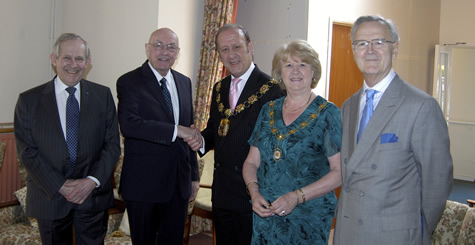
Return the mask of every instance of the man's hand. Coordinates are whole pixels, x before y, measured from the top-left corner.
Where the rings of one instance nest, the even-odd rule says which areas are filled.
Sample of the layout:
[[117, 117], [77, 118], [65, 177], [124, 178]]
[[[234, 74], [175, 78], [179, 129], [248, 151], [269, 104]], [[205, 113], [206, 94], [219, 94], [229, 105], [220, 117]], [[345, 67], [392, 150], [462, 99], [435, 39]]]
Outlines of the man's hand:
[[197, 195], [198, 191], [200, 187], [199, 186], [199, 181], [192, 181], [192, 193], [189, 201], [191, 201], [195, 199]]
[[193, 151], [196, 151], [202, 147], [203, 143], [203, 139], [199, 130], [193, 125], [192, 125], [188, 128], [179, 125], [178, 128], [177, 136], [183, 139], [190, 147]]
[[61, 187], [59, 191], [60, 194], [66, 197], [67, 196], [73, 191], [74, 187], [75, 186], [71, 186], [71, 183], [75, 180], [68, 179]]
[[82, 179], [72, 180], [68, 179], [59, 190], [60, 194], [61, 194], [65, 197], [67, 201], [77, 204], [82, 204], [92, 192], [96, 185], [96, 183], [92, 180], [88, 178], [84, 178]]

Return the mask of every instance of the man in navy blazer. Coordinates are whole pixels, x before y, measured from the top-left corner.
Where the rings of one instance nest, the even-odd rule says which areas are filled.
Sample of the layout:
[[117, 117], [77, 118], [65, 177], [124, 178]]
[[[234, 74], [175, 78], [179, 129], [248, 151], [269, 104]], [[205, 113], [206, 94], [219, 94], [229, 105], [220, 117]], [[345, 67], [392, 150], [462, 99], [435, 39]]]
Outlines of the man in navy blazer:
[[[111, 175], [120, 154], [119, 135], [115, 105], [109, 88], [82, 79], [85, 71], [90, 62], [89, 51], [86, 41], [76, 34], [66, 33], [59, 37], [53, 47], [53, 52], [50, 57], [52, 64], [56, 70], [57, 76], [51, 81], [20, 94], [15, 111], [14, 123], [17, 149], [19, 158], [27, 170], [27, 194], [26, 215], [37, 218], [43, 244], [73, 244], [73, 226], [74, 227], [76, 244], [104, 244], [108, 221], [108, 208], [112, 207], [114, 202], [112, 188]], [[69, 99], [77, 101], [79, 117], [77, 139], [69, 141], [70, 127], [67, 122], [70, 115], [67, 109]], [[74, 151], [68, 148], [67, 141], [77, 146]], [[66, 91], [72, 89], [71, 94]]]
[[171, 68], [180, 52], [178, 36], [167, 27], [154, 31], [145, 47], [148, 60], [140, 67], [121, 76], [117, 82], [119, 125], [124, 138], [124, 159], [121, 178], [120, 192], [126, 203], [132, 240], [133, 244], [182, 244], [186, 214], [189, 200], [195, 197], [199, 187], [199, 179], [196, 154], [183, 139], [198, 136], [195, 130], [189, 127], [194, 124], [193, 117], [191, 80], [187, 77]]
[[[339, 198], [335, 231], [333, 245], [402, 244], [430, 244], [430, 238], [443, 212], [452, 184], [452, 166], [447, 125], [437, 101], [429, 95], [402, 80], [392, 68], [392, 62], [396, 57], [398, 52], [399, 36], [396, 28], [391, 21], [378, 16], [362, 16], [356, 20], [351, 32], [354, 58], [365, 79], [362, 89], [349, 98], [342, 107], [342, 145], [341, 150], [342, 190]], [[369, 118], [369, 123], [365, 123], [366, 114]]]

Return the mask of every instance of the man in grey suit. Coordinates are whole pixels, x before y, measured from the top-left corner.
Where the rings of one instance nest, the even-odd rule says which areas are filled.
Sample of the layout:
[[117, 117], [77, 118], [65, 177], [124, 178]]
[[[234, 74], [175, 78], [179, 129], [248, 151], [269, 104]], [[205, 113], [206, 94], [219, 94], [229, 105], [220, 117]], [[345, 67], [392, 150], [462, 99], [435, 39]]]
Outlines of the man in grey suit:
[[53, 80], [20, 94], [15, 111], [14, 124], [18, 155], [27, 170], [27, 194], [26, 215], [37, 218], [43, 244], [73, 244], [73, 225], [76, 244], [104, 244], [108, 221], [108, 210], [114, 203], [111, 179], [111, 174], [120, 154], [119, 135], [116, 111], [110, 88], [82, 79], [84, 73], [90, 62], [89, 50], [85, 40], [73, 33], [64, 33], [58, 38], [53, 47], [53, 52], [50, 57], [52, 64], [55, 68], [57, 75]]
[[337, 218], [333, 245], [360, 244], [430, 244], [430, 237], [444, 209], [452, 184], [452, 160], [449, 147], [448, 129], [438, 103], [430, 96], [402, 80], [392, 68], [392, 61], [396, 58], [398, 51], [399, 35], [395, 26], [391, 21], [378, 16], [362, 16], [356, 20], [351, 31], [354, 58], [365, 79], [363, 87], [346, 101], [342, 108], [342, 146], [341, 151], [342, 187], [337, 210]]

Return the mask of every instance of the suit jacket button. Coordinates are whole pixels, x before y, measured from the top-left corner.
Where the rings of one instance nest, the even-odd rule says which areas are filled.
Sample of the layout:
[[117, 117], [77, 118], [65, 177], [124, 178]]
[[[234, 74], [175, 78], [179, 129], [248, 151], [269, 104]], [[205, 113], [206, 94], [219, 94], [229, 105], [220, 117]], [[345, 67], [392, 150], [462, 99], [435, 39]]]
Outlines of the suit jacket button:
[[371, 169], [376, 170], [377, 169], [377, 165], [376, 164], [372, 164], [371, 167]]
[[234, 169], [237, 173], [239, 170], [238, 166], [236, 165], [235, 164]]
[[358, 219], [358, 221], [357, 221], [359, 225], [363, 225], [363, 223], [362, 219]]
[[361, 196], [359, 197], [363, 197], [364, 196], [364, 192], [361, 191], [359, 195]]
[[347, 164], [347, 158], [344, 159], [344, 164]]

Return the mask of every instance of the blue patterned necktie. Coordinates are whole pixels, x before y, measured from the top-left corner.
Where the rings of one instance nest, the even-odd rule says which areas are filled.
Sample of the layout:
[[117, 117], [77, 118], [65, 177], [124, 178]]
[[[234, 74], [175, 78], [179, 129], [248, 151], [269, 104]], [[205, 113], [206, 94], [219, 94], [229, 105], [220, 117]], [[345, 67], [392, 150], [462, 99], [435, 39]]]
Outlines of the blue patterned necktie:
[[366, 89], [366, 100], [365, 107], [364, 107], [360, 122], [359, 129], [357, 136], [357, 142], [359, 141], [360, 137], [361, 136], [371, 117], [373, 113], [373, 100], [374, 96], [377, 91], [372, 89]]
[[173, 105], [171, 100], [171, 96], [166, 84], [167, 80], [164, 78], [163, 77], [160, 81], [162, 90], [163, 93], [169, 109], [173, 117]]
[[71, 165], [72, 170], [74, 170], [76, 161], [77, 153], [78, 136], [79, 124], [79, 114], [80, 116], [79, 104], [74, 94], [77, 88], [72, 87], [68, 87], [66, 90], [69, 94], [66, 105], [66, 139], [68, 150], [70, 155]]

